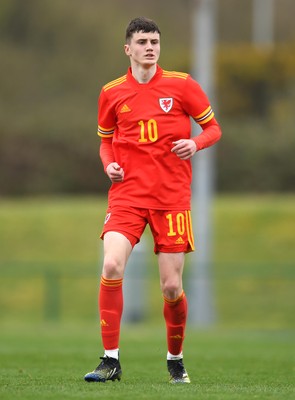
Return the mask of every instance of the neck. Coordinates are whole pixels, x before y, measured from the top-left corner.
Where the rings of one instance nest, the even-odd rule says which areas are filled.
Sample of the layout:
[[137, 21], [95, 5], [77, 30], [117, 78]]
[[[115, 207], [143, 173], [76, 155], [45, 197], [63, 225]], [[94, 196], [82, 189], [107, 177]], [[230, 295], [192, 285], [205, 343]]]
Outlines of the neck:
[[135, 79], [140, 83], [145, 84], [149, 82], [153, 77], [155, 74], [157, 70], [157, 65], [155, 64], [147, 67], [140, 65], [131, 65], [132, 74]]

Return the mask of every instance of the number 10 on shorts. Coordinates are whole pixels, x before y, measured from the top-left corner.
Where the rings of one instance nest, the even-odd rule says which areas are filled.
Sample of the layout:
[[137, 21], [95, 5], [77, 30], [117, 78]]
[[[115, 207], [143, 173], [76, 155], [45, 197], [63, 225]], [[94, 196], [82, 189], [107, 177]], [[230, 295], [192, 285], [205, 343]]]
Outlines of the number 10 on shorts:
[[184, 235], [186, 226], [185, 219], [186, 219], [184, 214], [180, 212], [176, 214], [174, 214], [170, 213], [166, 215], [166, 219], [168, 220], [169, 228], [167, 235], [168, 236]]

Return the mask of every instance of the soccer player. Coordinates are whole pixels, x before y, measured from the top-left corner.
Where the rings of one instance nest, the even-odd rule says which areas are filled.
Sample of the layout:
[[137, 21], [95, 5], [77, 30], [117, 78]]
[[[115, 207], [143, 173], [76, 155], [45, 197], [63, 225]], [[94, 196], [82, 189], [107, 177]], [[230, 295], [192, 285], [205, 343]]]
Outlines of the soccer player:
[[[102, 341], [104, 348], [104, 354], [98, 367], [84, 376], [85, 381], [104, 382], [108, 380], [120, 380], [122, 373], [119, 358], [119, 346], [120, 326], [123, 304], [122, 286], [125, 268], [133, 247], [138, 243], [147, 224], [149, 225], [154, 241], [154, 251], [158, 259], [160, 282], [163, 299], [163, 311], [167, 335], [167, 364], [170, 383], [191, 383], [183, 362], [183, 345], [187, 315], [187, 300], [183, 287], [182, 278], [186, 253], [194, 250], [194, 241], [192, 228], [190, 207], [192, 170], [191, 159], [195, 153], [216, 143], [221, 138], [221, 131], [207, 97], [197, 82], [188, 73], [165, 71], [157, 64], [160, 54], [160, 30], [154, 21], [144, 18], [135, 18], [129, 24], [126, 31], [125, 53], [129, 57], [131, 65], [126, 74], [107, 84], [103, 87], [99, 97], [98, 112], [98, 134], [101, 138], [100, 155], [105, 171], [112, 183], [109, 191], [107, 212], [101, 237], [104, 241], [104, 256], [99, 294], [99, 309]], [[202, 127], [202, 131], [197, 137], [191, 137], [191, 128], [190, 117]]]

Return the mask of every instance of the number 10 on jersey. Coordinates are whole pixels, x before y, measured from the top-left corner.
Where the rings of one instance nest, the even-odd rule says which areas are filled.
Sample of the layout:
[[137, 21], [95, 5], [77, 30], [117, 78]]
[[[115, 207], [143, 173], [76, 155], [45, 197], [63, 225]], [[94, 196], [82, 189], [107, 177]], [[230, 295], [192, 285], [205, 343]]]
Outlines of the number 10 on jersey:
[[150, 142], [154, 142], [158, 140], [158, 133], [157, 122], [153, 119], [151, 119], [146, 122], [142, 120], [137, 123], [140, 127], [140, 135], [139, 142], [142, 143]]

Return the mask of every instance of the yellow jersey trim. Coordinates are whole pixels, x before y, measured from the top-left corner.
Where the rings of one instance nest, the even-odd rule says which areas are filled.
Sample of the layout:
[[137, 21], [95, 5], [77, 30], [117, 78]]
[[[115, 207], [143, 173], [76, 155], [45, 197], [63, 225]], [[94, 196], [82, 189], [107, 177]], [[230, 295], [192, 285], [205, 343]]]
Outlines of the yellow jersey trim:
[[196, 122], [200, 125], [204, 124], [209, 121], [214, 117], [214, 113], [210, 105], [207, 109], [206, 109], [200, 114], [194, 117], [193, 117]]
[[127, 78], [127, 75], [125, 75], [121, 77], [116, 79], [117, 80], [114, 80], [103, 86], [103, 90], [106, 91], [123, 83], [126, 82]]
[[115, 129], [115, 127], [114, 127], [107, 129], [104, 128], [98, 125], [97, 134], [102, 137], [112, 137]]
[[180, 72], [173, 71], [169, 71], [163, 70], [162, 78], [175, 78], [182, 79], [186, 80], [189, 74]]

